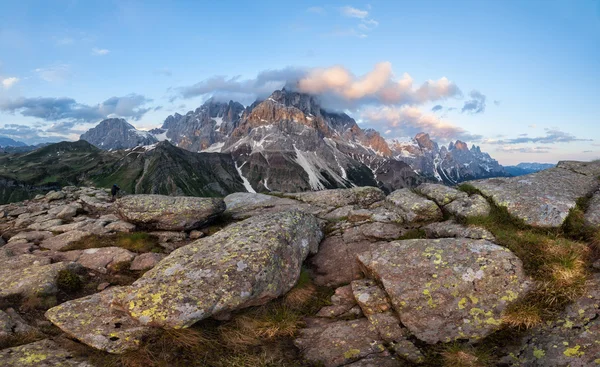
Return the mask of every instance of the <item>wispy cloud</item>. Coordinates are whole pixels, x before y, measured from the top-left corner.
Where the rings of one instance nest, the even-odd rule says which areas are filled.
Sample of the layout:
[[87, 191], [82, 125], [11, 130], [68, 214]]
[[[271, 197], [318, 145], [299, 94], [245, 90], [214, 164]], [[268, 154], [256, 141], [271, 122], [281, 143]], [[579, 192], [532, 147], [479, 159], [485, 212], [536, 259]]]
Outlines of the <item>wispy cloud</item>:
[[106, 49], [94, 48], [92, 50], [92, 55], [97, 56], [102, 56], [106, 55], [110, 53], [110, 50]]
[[59, 46], [67, 46], [72, 44], [75, 42], [73, 38], [69, 37], [53, 37], [54, 42]]
[[68, 78], [71, 74], [71, 69], [70, 65], [66, 64], [59, 64], [53, 65], [48, 67], [38, 68], [33, 71], [42, 79], [48, 82], [61, 82]]
[[16, 77], [1, 78], [0, 76], [0, 81], [4, 89], [9, 89], [13, 86], [20, 81], [20, 79]]
[[43, 129], [30, 126], [26, 125], [16, 124], [6, 124], [0, 126], [0, 135], [9, 137], [15, 140], [24, 142], [28, 144], [36, 144], [44, 142], [48, 142], [52, 141], [54, 142], [62, 140], [61, 138], [48, 136], [48, 135]]
[[307, 12], [321, 15], [325, 14], [325, 9], [322, 7], [318, 6], [315, 6], [307, 8]]
[[543, 154], [548, 153], [553, 149], [549, 147], [522, 147], [506, 146], [503, 146], [496, 149], [498, 152], [511, 153], [534, 153]]
[[154, 71], [154, 74], [159, 75], [170, 77], [171, 77], [173, 73], [172, 72], [170, 69], [166, 68], [161, 68], [163, 69], [158, 69]]
[[555, 129], [545, 129], [545, 136], [534, 137], [530, 137], [521, 135], [520, 137], [512, 139], [507, 139], [497, 140], [489, 139], [484, 142], [490, 144], [507, 145], [530, 143], [550, 144], [563, 143], [567, 143], [579, 141], [592, 141], [592, 139], [584, 139], [578, 138], [572, 134], [568, 133]]
[[431, 110], [434, 112], [439, 111], [443, 109], [443, 106], [438, 104], [438, 105], [433, 106]]
[[461, 112], [465, 113], [465, 112], [473, 114], [484, 113], [486, 106], [486, 96], [476, 90], [472, 90], [469, 95], [471, 99], [467, 100], [462, 108]]
[[344, 16], [356, 18], [362, 19], [366, 18], [369, 14], [369, 10], [363, 10], [349, 6], [345, 6], [339, 9]]

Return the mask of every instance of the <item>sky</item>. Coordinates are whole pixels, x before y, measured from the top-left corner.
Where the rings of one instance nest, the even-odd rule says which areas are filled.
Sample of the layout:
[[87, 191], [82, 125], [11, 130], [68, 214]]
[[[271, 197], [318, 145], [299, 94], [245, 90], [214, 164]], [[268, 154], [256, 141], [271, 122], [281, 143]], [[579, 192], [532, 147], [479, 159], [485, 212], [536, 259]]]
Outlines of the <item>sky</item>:
[[122, 117], [141, 130], [159, 127], [168, 115], [195, 109], [211, 96], [225, 100], [233, 99], [247, 105], [284, 86], [319, 96], [324, 108], [347, 112], [364, 128], [375, 128], [387, 139], [408, 137], [425, 131], [442, 144], [457, 139], [479, 146], [504, 165], [526, 162], [555, 162], [566, 159], [589, 160], [600, 158], [600, 0], [456, 1], [427, 0], [307, 1], [179, 1], [11, 0], [0, 2], [0, 135], [33, 144], [45, 141], [77, 140], [79, 135], [106, 117]]

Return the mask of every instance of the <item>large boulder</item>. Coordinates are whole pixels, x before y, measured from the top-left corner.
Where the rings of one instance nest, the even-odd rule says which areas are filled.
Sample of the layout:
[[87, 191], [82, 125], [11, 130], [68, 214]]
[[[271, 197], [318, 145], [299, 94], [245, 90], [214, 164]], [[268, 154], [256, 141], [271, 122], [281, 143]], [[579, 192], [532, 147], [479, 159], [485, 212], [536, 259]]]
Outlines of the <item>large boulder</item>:
[[225, 204], [221, 198], [175, 197], [159, 195], [130, 195], [118, 200], [115, 205], [119, 214], [125, 221], [150, 229], [181, 231], [194, 229], [204, 224], [225, 210]]
[[260, 305], [284, 294], [294, 286], [299, 276], [302, 263], [308, 254], [316, 252], [323, 234], [317, 219], [312, 215], [294, 210], [285, 212], [254, 217], [229, 226], [213, 235], [199, 240], [176, 250], [147, 272], [130, 287], [116, 293], [112, 305], [125, 311], [143, 324], [171, 328], [183, 328], [212, 315], [233, 311], [250, 306]]
[[93, 365], [87, 362], [80, 357], [76, 357], [74, 353], [60, 346], [54, 342], [48, 339], [7, 349], [0, 350], [0, 359], [2, 367], [93, 367]]
[[488, 240], [494, 243], [495, 239], [493, 234], [484, 228], [475, 226], [465, 226], [450, 220], [449, 221], [430, 223], [422, 228], [425, 232], [428, 238], [459, 238], [482, 239]]
[[59, 252], [54, 256], [60, 260], [65, 260], [77, 262], [87, 269], [91, 269], [99, 272], [105, 274], [114, 269], [122, 264], [129, 263], [137, 256], [130, 251], [119, 247], [105, 247], [103, 248], [94, 248], [83, 250], [76, 250], [64, 252]]
[[587, 209], [585, 215], [585, 219], [588, 225], [598, 228], [600, 228], [600, 190], [594, 193], [590, 201]]
[[408, 223], [434, 221], [442, 219], [443, 215], [441, 210], [435, 202], [419, 195], [407, 188], [396, 190], [386, 197], [386, 201], [389, 207], [399, 213], [404, 222]]
[[423, 183], [414, 190], [418, 192], [422, 195], [436, 202], [438, 205], [443, 206], [449, 204], [455, 200], [461, 198], [465, 198], [468, 196], [466, 193], [442, 184]]
[[485, 198], [477, 194], [475, 194], [470, 196], [457, 199], [443, 207], [445, 210], [452, 215], [457, 218], [484, 217], [490, 215], [491, 207]]
[[356, 187], [348, 189], [338, 189], [315, 191], [311, 191], [285, 195], [295, 199], [318, 206], [325, 207], [332, 207], [336, 208], [351, 205], [355, 205], [359, 207], [365, 208], [378, 201], [385, 200], [385, 194], [381, 189], [373, 187], [366, 186], [364, 187]]
[[113, 353], [120, 354], [132, 350], [138, 349], [144, 337], [154, 334], [157, 329], [144, 326], [129, 317], [126, 313], [115, 310], [110, 307], [113, 296], [120, 288], [109, 288], [102, 292], [82, 298], [68, 301], [48, 310], [45, 315], [50, 321], [66, 333], [84, 343], [98, 349]]
[[357, 256], [366, 273], [381, 282], [403, 324], [418, 338], [428, 343], [447, 342], [459, 339], [478, 340], [499, 328], [501, 312], [524, 293], [529, 283], [524, 275], [521, 261], [511, 251], [484, 240], [458, 239], [438, 239], [434, 240], [411, 240], [397, 241], [383, 244]]
[[492, 199], [495, 205], [506, 208], [510, 214], [524, 221], [529, 225], [543, 227], [560, 227], [568, 215], [571, 208], [575, 206], [578, 199], [592, 192], [598, 185], [598, 181], [595, 176], [578, 173], [570, 169], [560, 168], [553, 168], [524, 176], [508, 178], [494, 178], [471, 182], [471, 184], [485, 196]]

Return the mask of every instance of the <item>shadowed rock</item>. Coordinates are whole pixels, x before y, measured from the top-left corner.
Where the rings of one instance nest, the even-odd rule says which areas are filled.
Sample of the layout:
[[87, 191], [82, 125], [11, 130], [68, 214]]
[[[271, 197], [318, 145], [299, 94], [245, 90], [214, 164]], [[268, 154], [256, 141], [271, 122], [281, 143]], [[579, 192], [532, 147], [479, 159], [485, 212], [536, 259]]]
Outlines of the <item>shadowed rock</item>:
[[209, 237], [203, 238], [189, 245], [179, 248], [146, 273], [131, 286], [115, 294], [113, 305], [127, 312], [141, 323], [169, 328], [183, 328], [212, 315], [228, 312], [255, 305], [260, 305], [286, 293], [293, 287], [299, 276], [302, 262], [310, 252], [316, 252], [322, 235], [318, 220], [312, 215], [295, 210], [286, 212], [254, 217], [232, 225]]
[[403, 324], [418, 338], [428, 343], [447, 342], [458, 339], [478, 340], [499, 328], [501, 312], [511, 303], [518, 299], [528, 286], [521, 262], [513, 253], [506, 249], [484, 240], [456, 239], [439, 239], [437, 240], [409, 240], [392, 242], [379, 246], [359, 255], [358, 259], [367, 273], [381, 282]]
[[214, 198], [184, 197], [174, 197], [159, 195], [130, 195], [118, 200], [115, 206], [120, 216], [126, 221], [150, 229], [181, 231], [194, 229], [204, 224], [211, 219], [225, 210], [225, 204], [222, 199]]
[[42, 340], [33, 343], [6, 349], [0, 350], [0, 362], [3, 367], [93, 367], [93, 365], [80, 358], [73, 355], [73, 353], [61, 347], [51, 340]]

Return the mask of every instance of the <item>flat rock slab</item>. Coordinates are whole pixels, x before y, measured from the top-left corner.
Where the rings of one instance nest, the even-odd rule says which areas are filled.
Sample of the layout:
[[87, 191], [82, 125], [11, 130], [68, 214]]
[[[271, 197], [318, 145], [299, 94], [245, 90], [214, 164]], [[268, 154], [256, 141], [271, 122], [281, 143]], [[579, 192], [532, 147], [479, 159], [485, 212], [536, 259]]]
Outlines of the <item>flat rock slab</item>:
[[255, 193], [248, 193], [241, 192], [231, 194], [225, 197], [226, 208], [225, 215], [237, 220], [250, 218], [254, 216], [285, 211], [295, 209], [301, 210], [306, 212], [313, 213], [320, 211], [320, 209], [299, 201], [288, 198], [284, 198], [270, 195]]
[[385, 198], [389, 208], [397, 211], [405, 223], [423, 222], [434, 221], [442, 219], [443, 215], [439, 206], [433, 201], [419, 195], [413, 192], [408, 188], [404, 188], [393, 192]]
[[557, 168], [561, 168], [570, 170], [574, 172], [597, 178], [600, 174], [600, 161], [587, 162], [573, 161], [561, 161], [557, 164]]
[[0, 350], [0, 362], [3, 367], [92, 367], [94, 366], [80, 358], [74, 357], [73, 353], [61, 347], [55, 342], [46, 339], [32, 343], [11, 348]]
[[459, 198], [443, 207], [450, 214], [457, 218], [461, 218], [484, 217], [489, 215], [491, 210], [491, 206], [485, 198], [477, 194], [475, 194], [470, 196]]
[[16, 311], [11, 308], [9, 308], [5, 311], [0, 310], [0, 339], [14, 336], [19, 337], [19, 336], [31, 333], [35, 333], [37, 330], [26, 323]]
[[66, 333], [91, 347], [111, 353], [120, 354], [132, 350], [138, 349], [144, 337], [148, 337], [159, 330], [141, 325], [126, 314], [115, 310], [110, 307], [113, 296], [120, 288], [114, 287], [93, 295], [63, 303], [47, 311], [45, 315], [50, 321]]
[[313, 191], [290, 194], [286, 194], [286, 196], [311, 204], [322, 207], [332, 207], [337, 208], [350, 205], [357, 206], [361, 208], [366, 208], [374, 203], [385, 199], [385, 194], [381, 189], [373, 187], [358, 187], [347, 189], [337, 189], [317, 191]]
[[41, 242], [40, 247], [45, 248], [51, 250], [59, 251], [66, 248], [70, 245], [92, 234], [93, 233], [85, 231], [77, 230], [73, 230], [71, 231], [62, 233], [62, 234], [49, 238]]
[[558, 168], [553, 168], [525, 176], [509, 178], [495, 178], [469, 182], [485, 196], [492, 199], [497, 206], [506, 208], [511, 215], [523, 220], [529, 225], [541, 227], [558, 227], [562, 225], [569, 212], [576, 204], [577, 199], [585, 196], [595, 190], [599, 182], [596, 177], [574, 172], [570, 169]]
[[323, 235], [318, 220], [313, 215], [295, 210], [281, 213], [269, 214], [248, 219], [229, 226], [213, 235], [199, 240], [176, 250], [147, 272], [130, 287], [117, 293], [112, 305], [125, 311], [143, 324], [171, 328], [183, 328], [215, 314], [233, 311], [250, 306], [260, 305], [284, 294], [294, 286], [298, 279], [303, 261], [310, 252], [315, 253]]
[[439, 222], [428, 224], [422, 228], [425, 232], [428, 238], [459, 238], [482, 239], [488, 240], [495, 243], [495, 236], [485, 228], [474, 226], [464, 226], [452, 221], [446, 221], [444, 222]]
[[501, 312], [524, 292], [529, 284], [523, 272], [521, 261], [511, 251], [484, 240], [458, 239], [438, 239], [434, 240], [411, 240], [397, 241], [383, 244], [357, 256], [367, 274], [381, 282], [404, 326], [408, 328], [415, 337], [428, 343], [449, 342], [458, 339], [476, 340], [484, 337], [500, 327]]
[[317, 324], [301, 330], [297, 339], [293, 342], [302, 352], [305, 359], [311, 362], [327, 367], [334, 367], [346, 365], [352, 362], [358, 361], [364, 358], [377, 356], [384, 357], [390, 356], [390, 353], [385, 349], [383, 341], [380, 340], [378, 333], [374, 326], [367, 319], [363, 318], [358, 320], [346, 321], [340, 321], [328, 323]]
[[102, 248], [95, 248], [83, 250], [75, 250], [62, 253], [56, 254], [57, 257], [63, 257], [67, 260], [76, 262], [89, 269], [95, 270], [101, 273], [106, 273], [118, 264], [122, 263], [131, 262], [136, 257], [135, 253], [119, 247], [106, 247]]
[[222, 199], [216, 198], [182, 197], [175, 197], [159, 195], [129, 195], [117, 201], [115, 205], [120, 216], [127, 222], [135, 224], [150, 229], [181, 231], [191, 230], [197, 228], [221, 213], [225, 210], [225, 204]]

